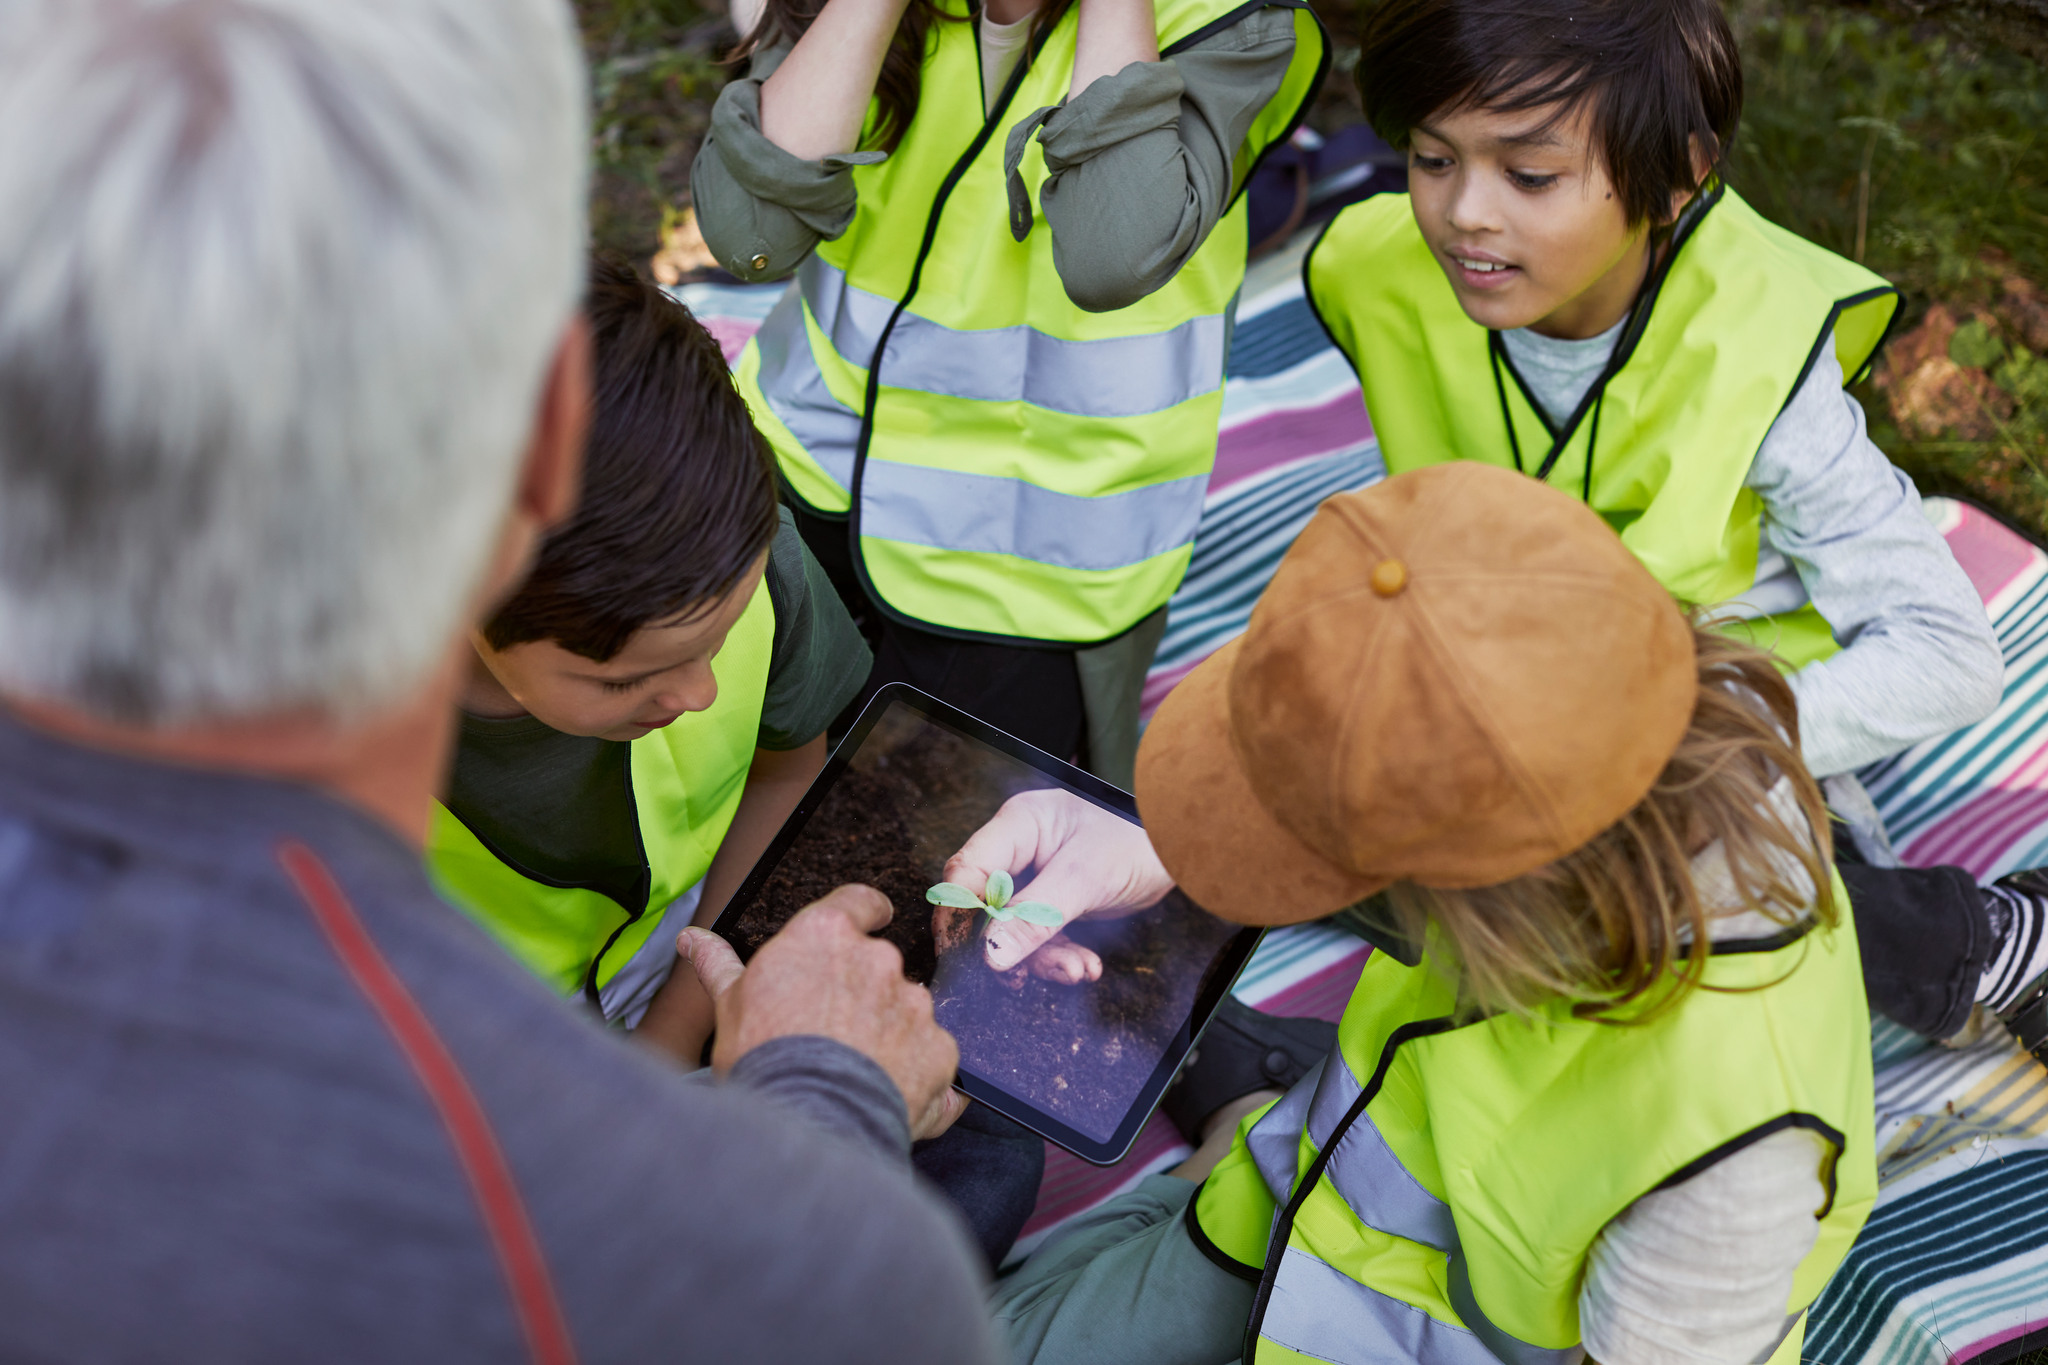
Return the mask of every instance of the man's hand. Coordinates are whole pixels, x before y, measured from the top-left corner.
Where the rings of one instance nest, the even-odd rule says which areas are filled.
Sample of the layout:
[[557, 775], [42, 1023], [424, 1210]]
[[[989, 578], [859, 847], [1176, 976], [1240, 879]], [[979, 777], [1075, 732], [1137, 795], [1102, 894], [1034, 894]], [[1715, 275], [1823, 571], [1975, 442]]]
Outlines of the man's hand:
[[935, 1023], [930, 992], [904, 978], [901, 954], [892, 944], [868, 936], [888, 923], [892, 914], [888, 899], [870, 887], [845, 885], [801, 911], [743, 967], [728, 943], [705, 929], [690, 927], [678, 938], [678, 952], [689, 960], [712, 1000], [718, 1025], [711, 1066], [722, 1075], [747, 1052], [776, 1038], [811, 1034], [839, 1041], [873, 1060], [888, 1074], [906, 1100], [913, 1139], [934, 1138], [953, 1123], [967, 1101], [950, 1087], [959, 1063], [955, 1040]]
[[[945, 865], [943, 878], [982, 895], [990, 873], [1001, 869], [1014, 875], [1035, 866], [1037, 875], [1013, 894], [1012, 902], [1040, 902], [1054, 906], [1068, 923], [1085, 916], [1114, 917], [1150, 907], [1174, 886], [1141, 827], [1062, 789], [1045, 789], [1014, 795]], [[1042, 926], [1016, 919], [992, 925], [985, 940], [984, 957], [991, 969], [1006, 972], [1029, 958], [1035, 974], [1067, 983], [1100, 978], [1101, 962], [1097, 954], [1065, 937], [1058, 926]]]

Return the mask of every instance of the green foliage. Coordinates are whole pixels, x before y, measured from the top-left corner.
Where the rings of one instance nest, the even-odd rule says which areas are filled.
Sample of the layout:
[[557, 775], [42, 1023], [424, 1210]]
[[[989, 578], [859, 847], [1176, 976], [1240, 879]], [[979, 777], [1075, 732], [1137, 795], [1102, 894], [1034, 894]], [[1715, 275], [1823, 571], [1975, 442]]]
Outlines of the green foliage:
[[689, 164], [708, 124], [710, 106], [731, 72], [717, 58], [732, 39], [721, 15], [690, 0], [575, 0], [591, 71], [593, 126], [592, 238], [597, 247], [643, 262], [655, 249], [680, 204], [687, 202]]
[[956, 883], [942, 882], [928, 889], [927, 900], [933, 904], [964, 909], [980, 909], [999, 922], [1015, 919], [1042, 926], [1057, 928], [1064, 924], [1064, 918], [1056, 908], [1041, 902], [1011, 902], [1010, 898], [1014, 893], [1014, 880], [1007, 871], [998, 870], [989, 876], [985, 892], [981, 897]]
[[[1908, 326], [1937, 300], [1962, 317], [1995, 301], [2001, 278], [2014, 270], [2036, 282], [2048, 281], [2048, 72], [2012, 50], [1972, 47], [1937, 25], [1912, 25], [1877, 13], [1809, 0], [1731, 0], [1730, 11], [1743, 45], [1748, 95], [1743, 126], [1726, 177], [1759, 211], [1790, 229], [1871, 266], [1906, 291]], [[1972, 318], [1957, 329], [1948, 353], [1957, 364], [1985, 371], [2019, 406], [1991, 440], [1907, 439], [1889, 419], [1887, 399], [1868, 384], [1859, 390], [1878, 443], [1929, 492], [1961, 492], [1991, 503], [2023, 523], [2048, 530], [2048, 367], [2013, 336]]]

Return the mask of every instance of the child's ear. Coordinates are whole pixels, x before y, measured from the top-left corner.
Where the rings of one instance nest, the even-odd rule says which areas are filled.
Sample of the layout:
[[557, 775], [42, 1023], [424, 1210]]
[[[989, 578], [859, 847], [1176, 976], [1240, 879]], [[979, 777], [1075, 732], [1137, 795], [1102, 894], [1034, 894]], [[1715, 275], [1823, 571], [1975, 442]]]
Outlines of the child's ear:
[[1700, 136], [1695, 134], [1689, 136], [1688, 143], [1692, 185], [1690, 189], [1673, 191], [1666, 223], [1675, 223], [1684, 209], [1700, 191], [1712, 169], [1712, 161]]

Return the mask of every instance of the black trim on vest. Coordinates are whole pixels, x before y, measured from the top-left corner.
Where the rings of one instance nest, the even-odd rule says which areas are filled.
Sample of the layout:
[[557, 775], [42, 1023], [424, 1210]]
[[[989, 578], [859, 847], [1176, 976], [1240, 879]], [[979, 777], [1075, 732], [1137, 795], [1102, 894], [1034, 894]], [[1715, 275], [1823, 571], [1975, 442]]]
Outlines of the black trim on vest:
[[1297, 107], [1287, 123], [1236, 176], [1236, 184], [1221, 213], [1228, 214], [1245, 192], [1253, 176], [1270, 152], [1288, 141], [1304, 122], [1331, 68], [1333, 49], [1327, 28], [1306, 0], [1251, 0], [1162, 49], [1160, 55], [1162, 59], [1170, 58], [1233, 26], [1258, 10], [1269, 8], [1294, 9], [1306, 13], [1322, 35], [1323, 43], [1316, 73], [1307, 87], [1308, 94]]
[[637, 882], [639, 908], [628, 905], [609, 892], [593, 884], [556, 878], [530, 869], [498, 847], [450, 806], [449, 811], [493, 857], [518, 875], [541, 885], [556, 889], [588, 891], [603, 896], [619, 906], [627, 917], [598, 950], [585, 971], [579, 993], [584, 1002], [601, 1011], [601, 1001], [596, 976], [606, 954], [625, 930], [645, 915], [652, 882], [651, 860], [647, 856], [644, 831], [641, 827], [632, 785], [631, 756], [623, 766], [629, 808], [633, 813], [632, 827], [643, 869]]
[[1263, 1270], [1239, 1261], [1215, 1245], [1203, 1229], [1196, 1214], [1196, 1205], [1206, 1184], [1206, 1179], [1184, 1207], [1182, 1216], [1187, 1233], [1197, 1249], [1208, 1260], [1222, 1271], [1246, 1282], [1257, 1284], [1263, 1277]]
[[[1776, 952], [1800, 942], [1819, 927], [1815, 919], [1810, 916], [1797, 924], [1788, 926], [1778, 933], [1757, 938], [1710, 941], [1709, 957], [1717, 957]], [[1693, 944], [1688, 943], [1681, 946], [1676, 955], [1682, 958], [1690, 958]]]
[[1298, 1212], [1318, 1183], [1345, 1136], [1378, 1093], [1400, 1047], [1408, 1041], [1451, 1031], [1458, 1026], [1455, 1017], [1447, 1016], [1405, 1024], [1390, 1033], [1373, 1074], [1299, 1180], [1292, 1196], [1275, 1221], [1255, 1301], [1246, 1329], [1243, 1354], [1245, 1361], [1253, 1361], [1260, 1332], [1280, 1265]]
[[[1886, 296], [1899, 297], [1900, 290], [1886, 284], [1837, 301], [1832, 308], [1809, 354], [1787, 396], [1782, 412], [1804, 386], [1825, 347], [1830, 344], [1839, 319], [1850, 309]], [[1844, 389], [1858, 383], [1871, 372], [1895, 330], [1903, 308], [1894, 308], [1878, 341], [1856, 374], [1844, 376]]]
[[[864, 593], [883, 616], [894, 623], [940, 637], [1017, 648], [1070, 652], [1096, 648], [1121, 640], [1147, 623], [1151, 614], [1106, 637], [1090, 641], [1062, 641], [968, 630], [929, 622], [900, 611], [880, 593], [869, 574], [860, 547], [861, 492], [879, 398], [881, 359], [898, 320], [920, 289], [922, 270], [934, 243], [940, 218], [952, 192], [987, 144], [1056, 26], [1047, 26], [1014, 69], [996, 105], [969, 146], [945, 177], [933, 202], [905, 293], [897, 302], [866, 363], [868, 373], [846, 520], [851, 565]], [[1233, 22], [1256, 9], [1273, 7], [1306, 9], [1321, 29], [1321, 22], [1303, 0], [1252, 0], [1227, 16]], [[1282, 136], [1268, 146], [1268, 151], [1300, 126], [1315, 98], [1313, 88]], [[1316, 86], [1328, 72], [1331, 50], [1326, 30]], [[1163, 50], [1162, 57], [1183, 49], [1193, 36], [1206, 35], [1220, 20]], [[795, 494], [777, 470], [785, 495], [809, 515], [814, 511]], [[1250, 168], [1223, 212], [1227, 213], [1250, 178]], [[842, 519], [835, 514], [817, 514], [828, 519]]]
[[[1662, 290], [1686, 243], [1725, 194], [1725, 186], [1717, 183], [1684, 211], [1672, 233], [1668, 250], [1649, 268], [1624, 320], [1622, 332], [1602, 371], [1565, 423], [1555, 426], [1513, 364], [1499, 332], [1488, 329], [1487, 340], [1491, 362], [1512, 375], [1530, 408], [1553, 437], [1553, 446], [1532, 477], [1546, 482], [1590, 413], [1595, 417], [1586, 457], [1587, 463], [1583, 484], [1589, 496], [1599, 413], [1607, 385], [1631, 362], [1646, 331]], [[1513, 416], [1502, 393], [1502, 414], [1518, 470], [1523, 469]]]
[[1312, 315], [1332, 347], [1349, 362], [1356, 375], [1360, 369], [1357, 358], [1345, 348], [1329, 325], [1317, 303], [1310, 282], [1310, 270], [1316, 254], [1323, 245], [1330, 232], [1343, 215], [1341, 211], [1325, 222], [1304, 256], [1300, 271], [1304, 299]]
[[1834, 1160], [1828, 1162], [1825, 1180], [1826, 1193], [1823, 1205], [1815, 1214], [1817, 1220], [1826, 1218], [1831, 1211], [1836, 1197], [1836, 1172], [1841, 1156], [1847, 1152], [1846, 1135], [1815, 1115], [1795, 1111], [1768, 1121], [1722, 1144], [1678, 1169], [1654, 1186], [1650, 1192], [1662, 1191], [1690, 1180], [1711, 1167], [1770, 1136], [1789, 1129], [1804, 1129], [1815, 1133], [1827, 1140], [1835, 1150]]

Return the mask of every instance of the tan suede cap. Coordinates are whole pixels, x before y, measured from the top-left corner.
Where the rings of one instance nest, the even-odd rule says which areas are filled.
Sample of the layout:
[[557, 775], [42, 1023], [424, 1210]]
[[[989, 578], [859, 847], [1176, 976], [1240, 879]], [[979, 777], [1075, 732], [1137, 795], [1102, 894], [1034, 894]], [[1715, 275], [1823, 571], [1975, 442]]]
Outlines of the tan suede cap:
[[1624, 815], [1647, 793], [1688, 728], [1697, 688], [1692, 630], [1673, 600], [1602, 520], [1575, 498], [1512, 471], [1455, 460], [1326, 501], [1286, 556], [1243, 635], [1198, 667], [1165, 700], [1140, 746], [1136, 787], [1141, 812], [1164, 864], [1197, 903], [1242, 923], [1287, 923], [1328, 914], [1402, 879], [1449, 889], [1497, 885], [1570, 853]]

